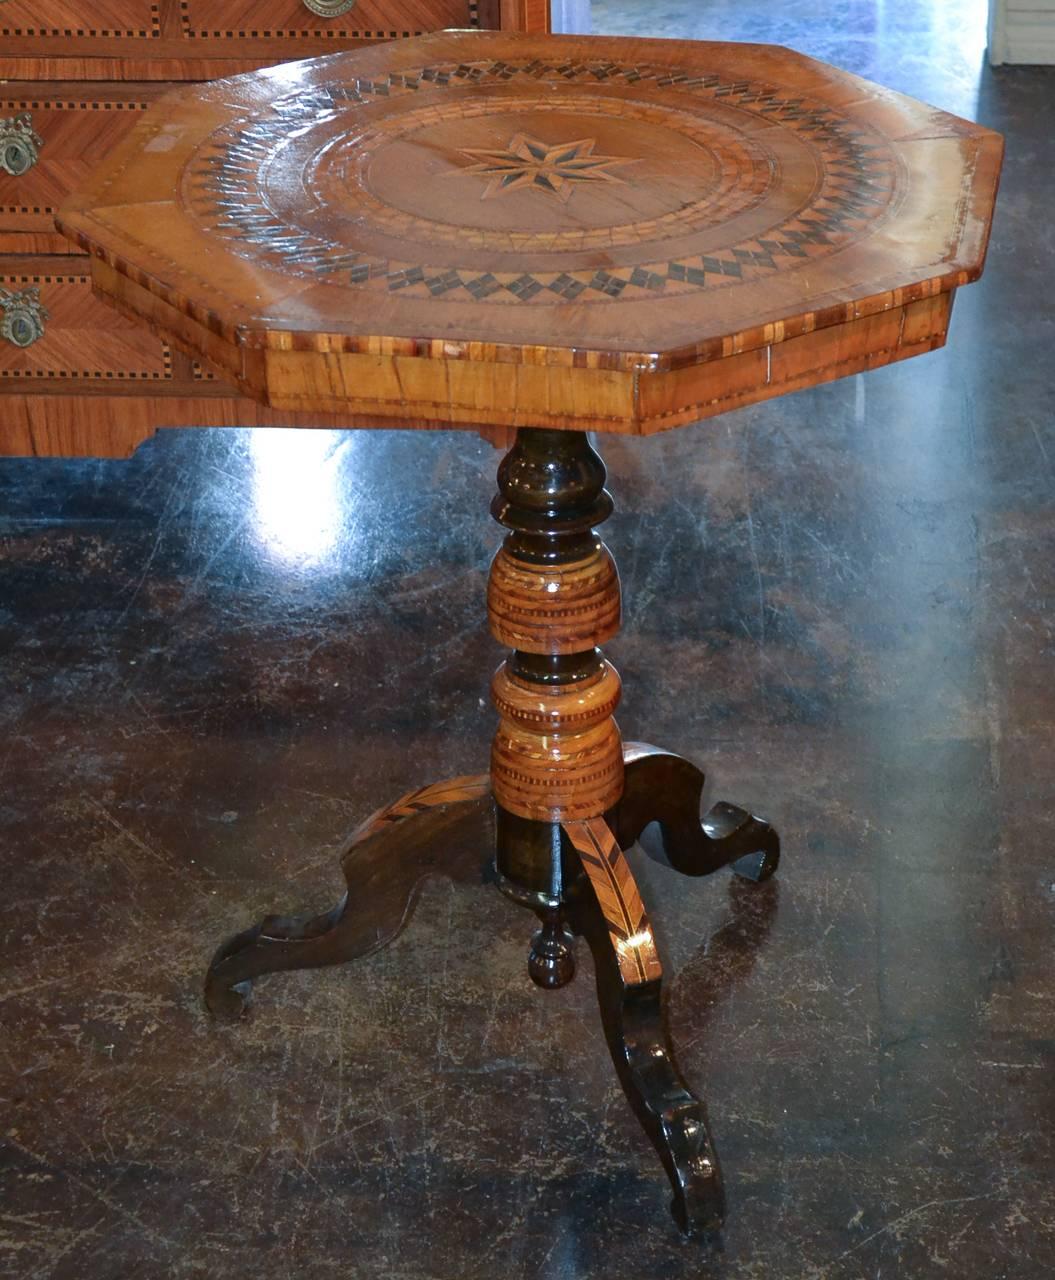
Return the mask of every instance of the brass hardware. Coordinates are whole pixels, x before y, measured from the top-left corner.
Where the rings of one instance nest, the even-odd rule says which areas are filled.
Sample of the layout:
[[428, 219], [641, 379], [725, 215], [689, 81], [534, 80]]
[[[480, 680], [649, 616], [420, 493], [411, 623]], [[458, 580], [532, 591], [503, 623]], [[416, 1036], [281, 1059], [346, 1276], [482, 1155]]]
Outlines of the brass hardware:
[[0, 287], [0, 337], [20, 348], [27, 348], [44, 336], [48, 313], [41, 303], [39, 287], [31, 287], [19, 292], [11, 292]]
[[342, 15], [354, 7], [356, 0], [303, 0], [305, 7], [318, 16], [326, 18], [334, 18]]
[[43, 139], [33, 130], [32, 117], [28, 112], [17, 116], [0, 119], [0, 169], [11, 176], [18, 177], [29, 171], [37, 162], [39, 149], [43, 144]]

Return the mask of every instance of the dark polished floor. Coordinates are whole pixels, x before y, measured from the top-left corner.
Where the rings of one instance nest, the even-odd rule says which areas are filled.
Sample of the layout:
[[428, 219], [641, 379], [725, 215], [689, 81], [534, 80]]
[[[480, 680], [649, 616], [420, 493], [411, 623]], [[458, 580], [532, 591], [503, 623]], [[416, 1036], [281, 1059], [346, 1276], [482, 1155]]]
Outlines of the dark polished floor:
[[946, 351], [646, 441], [602, 441], [618, 509], [605, 534], [621, 565], [627, 619], [610, 652], [626, 681], [621, 727], [703, 762], [716, 796], [759, 808], [780, 826], [787, 855], [777, 882], [753, 891], [638, 864], [676, 976], [669, 1013], [685, 1076], [707, 1097], [727, 1174], [730, 1220], [720, 1246], [683, 1243], [666, 1216], [666, 1180], [617, 1087], [600, 1031], [586, 953], [577, 982], [553, 995], [532, 988], [523, 963], [531, 921], [491, 890], [432, 884], [399, 943], [353, 968], [265, 979], [246, 1023], [218, 1030], [201, 1011], [199, 977], [216, 941], [272, 908], [326, 907], [340, 887], [334, 853], [346, 831], [377, 804], [431, 778], [483, 769], [492, 722], [485, 684], [500, 655], [481, 623], [485, 571], [499, 534], [486, 515], [497, 455], [470, 434], [166, 432], [127, 462], [0, 462], [0, 864], [3, 884], [0, 1067], [0, 1275], [16, 1277], [343, 1277], [415, 1280], [999, 1278], [1037, 1280], [1055, 1273], [1055, 771], [1052, 598], [1055, 587], [1055, 319], [1052, 308], [1055, 70], [983, 68], [982, 4], [859, 1], [818, 5], [606, 2], [594, 6], [602, 31], [781, 40], [1004, 130], [1010, 152], [987, 276], [961, 296]]

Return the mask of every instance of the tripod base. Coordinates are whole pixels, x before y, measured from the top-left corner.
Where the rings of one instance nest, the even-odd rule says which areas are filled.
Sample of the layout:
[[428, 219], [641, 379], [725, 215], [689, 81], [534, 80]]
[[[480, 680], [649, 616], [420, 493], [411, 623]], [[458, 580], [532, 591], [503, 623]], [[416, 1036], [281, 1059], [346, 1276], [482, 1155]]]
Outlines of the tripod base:
[[[718, 804], [700, 820], [703, 774], [683, 758], [639, 743], [624, 748], [625, 788], [617, 807], [603, 817], [561, 823], [559, 894], [551, 897], [509, 886], [510, 896], [532, 907], [543, 919], [529, 955], [529, 974], [540, 987], [561, 986], [574, 975], [573, 935], [584, 936], [593, 954], [601, 1016], [613, 1060], [626, 1095], [659, 1154], [673, 1186], [672, 1213], [687, 1235], [718, 1229], [725, 1214], [721, 1178], [703, 1103], [689, 1090], [675, 1065], [662, 1011], [662, 970], [652, 926], [624, 852], [651, 822], [658, 823], [667, 862], [680, 873], [700, 877], [728, 865], [747, 880], [763, 881], [773, 874], [779, 862], [779, 839], [769, 824], [730, 804]], [[253, 979], [269, 973], [342, 963], [378, 950], [394, 939], [409, 920], [422, 881], [431, 874], [478, 884], [492, 871], [496, 837], [495, 806], [487, 774], [436, 783], [409, 794], [372, 816], [352, 835], [341, 859], [348, 891], [331, 911], [309, 918], [270, 916], [224, 943], [212, 959], [205, 982], [206, 1004], [217, 1019], [235, 1020], [246, 1008]]]

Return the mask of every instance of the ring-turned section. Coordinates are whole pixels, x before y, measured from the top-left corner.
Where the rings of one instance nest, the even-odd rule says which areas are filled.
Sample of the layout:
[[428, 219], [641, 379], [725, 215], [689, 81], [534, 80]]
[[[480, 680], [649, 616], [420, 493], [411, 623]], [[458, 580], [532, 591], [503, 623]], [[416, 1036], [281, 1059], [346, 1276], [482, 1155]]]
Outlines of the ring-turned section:
[[492, 635], [515, 650], [496, 672], [490, 692], [500, 720], [491, 755], [492, 788], [499, 807], [520, 818], [546, 823], [601, 816], [616, 804], [623, 790], [623, 747], [614, 716], [622, 692], [618, 673], [601, 655], [599, 645], [618, 632], [620, 620], [619, 583], [614, 561], [592, 528], [609, 514], [611, 502], [604, 490], [604, 465], [583, 434], [526, 429], [518, 433], [516, 444], [499, 469], [499, 494], [492, 511], [510, 531], [492, 563], [488, 589], [488, 612]]

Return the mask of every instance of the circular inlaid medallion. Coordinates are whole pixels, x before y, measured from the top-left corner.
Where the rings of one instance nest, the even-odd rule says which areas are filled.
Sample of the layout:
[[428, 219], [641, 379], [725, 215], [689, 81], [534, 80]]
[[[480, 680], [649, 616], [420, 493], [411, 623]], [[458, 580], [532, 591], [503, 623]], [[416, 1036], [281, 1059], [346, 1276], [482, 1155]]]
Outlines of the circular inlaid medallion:
[[[825, 104], [788, 98], [763, 84], [673, 74], [664, 66], [548, 66], [533, 62], [488, 61], [424, 67], [377, 81], [356, 79], [281, 98], [263, 115], [229, 124], [211, 136], [185, 168], [182, 203], [210, 233], [224, 237], [234, 252], [290, 275], [384, 293], [469, 299], [502, 305], [543, 305], [571, 300], [608, 305], [622, 299], [725, 287], [835, 253], [881, 221], [897, 194], [898, 166], [884, 138]], [[473, 259], [486, 250], [487, 270]]]

